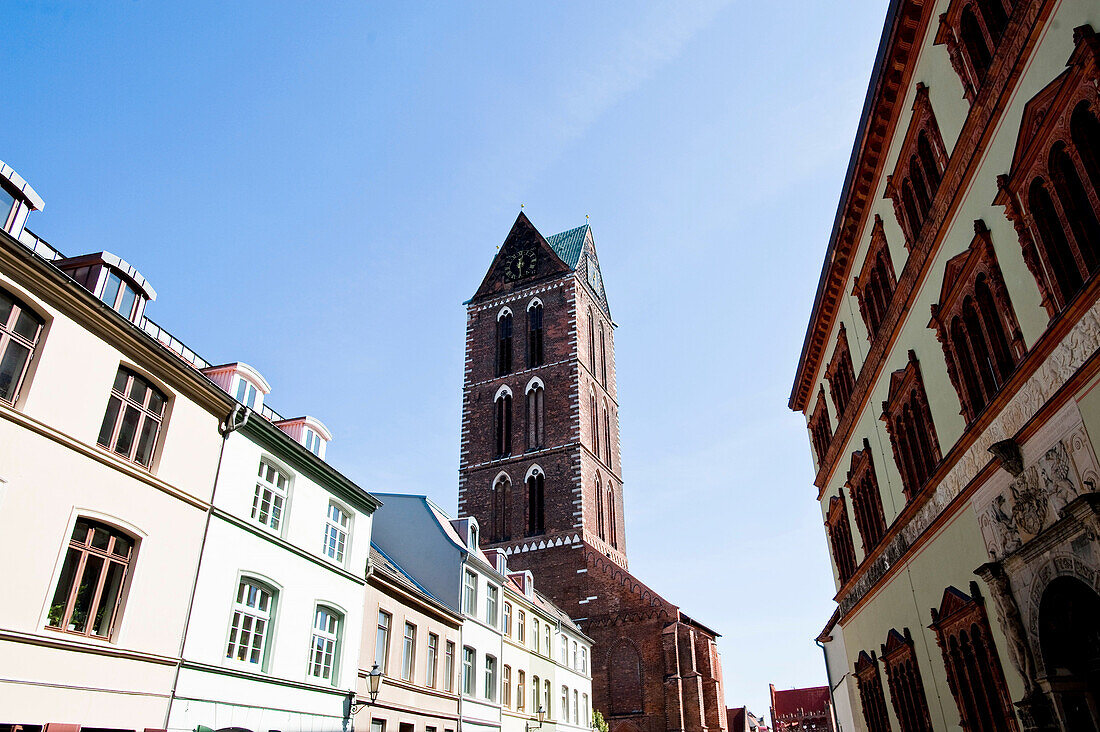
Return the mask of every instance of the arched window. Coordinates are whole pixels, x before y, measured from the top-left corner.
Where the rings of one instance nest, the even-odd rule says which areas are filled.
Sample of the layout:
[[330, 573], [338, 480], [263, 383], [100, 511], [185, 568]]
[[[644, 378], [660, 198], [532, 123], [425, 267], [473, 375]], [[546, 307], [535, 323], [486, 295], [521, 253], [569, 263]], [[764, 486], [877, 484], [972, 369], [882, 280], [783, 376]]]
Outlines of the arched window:
[[841, 494], [830, 499], [825, 523], [839, 580], [842, 585], [848, 581], [855, 572], [856, 568], [856, 562], [846, 502]]
[[597, 530], [597, 534], [601, 540], [606, 540], [605, 525], [604, 504], [603, 489], [600, 476], [597, 472], [595, 486], [596, 518]]
[[89, 519], [81, 518], [76, 522], [48, 614], [47, 626], [66, 632], [86, 636], [111, 639], [118, 624], [118, 616], [130, 571], [135, 541], [132, 537], [117, 529]]
[[[869, 340], [873, 342], [886, 315], [892, 298], [896, 283], [893, 267], [881, 217], [876, 215], [872, 229], [869, 247], [862, 267], [853, 286], [853, 294], [857, 297], [861, 315], [867, 328]], [[837, 403], [838, 416], [844, 410]], [[834, 384], [834, 400], [838, 394]], [[852, 378], [854, 388], [854, 372]], [[848, 342], [845, 336], [844, 343]], [[834, 373], [839, 369], [834, 368]]]
[[932, 726], [917, 656], [914, 651], [912, 638], [909, 629], [905, 627], [904, 634], [893, 629], [889, 632], [886, 643], [881, 647], [883, 664], [886, 670], [892, 705], [901, 728], [907, 732], [932, 732]]
[[865, 437], [862, 450], [853, 452], [849, 471], [847, 477], [847, 485], [852, 502], [855, 521], [862, 539], [863, 552], [865, 556], [877, 546], [885, 534], [886, 524], [869, 441]]
[[527, 313], [528, 317], [528, 334], [527, 343], [528, 367], [534, 367], [541, 366], [544, 362], [543, 304], [536, 299], [528, 307]]
[[261, 581], [245, 576], [240, 581], [234, 602], [226, 658], [263, 668], [266, 661], [266, 653], [271, 635], [271, 625], [274, 619], [277, 592]]
[[964, 728], [976, 732], [1010, 732], [1016, 729], [1015, 716], [998, 655], [985, 612], [983, 599], [975, 582], [970, 583], [970, 596], [952, 586], [945, 590], [939, 609], [932, 608], [932, 627], [942, 654], [949, 681], [948, 685], [954, 697]]
[[501, 474], [493, 484], [492, 523], [492, 542], [505, 541], [511, 539], [510, 524], [511, 482], [507, 475]]
[[596, 372], [596, 358], [595, 335], [595, 320], [592, 307], [588, 307], [588, 337], [589, 345], [590, 369], [593, 374]]
[[1098, 137], [1096, 86], [1099, 80], [1092, 50], [1098, 38], [1089, 26], [1080, 26], [1073, 34], [1075, 49], [1065, 70], [1025, 104], [1009, 174], [997, 177], [999, 191], [993, 203], [1005, 207], [1005, 212], [1017, 230], [1025, 261], [1040, 290], [1043, 305], [1051, 319], [1065, 309], [1100, 266], [1100, 172], [1097, 168]]
[[887, 732], [891, 730], [877, 658], [873, 651], [869, 654], [865, 651], [860, 651], [855, 666], [856, 679], [864, 718], [868, 732]]
[[528, 497], [528, 535], [537, 535], [545, 532], [545, 481], [544, 474], [541, 469], [534, 467], [528, 473], [526, 481]]
[[1053, 187], [1067, 223], [1077, 246], [1077, 263], [1082, 271], [1082, 276], [1087, 277], [1097, 269], [1097, 250], [1100, 246], [1100, 223], [1076, 167], [1067, 152], [1067, 146], [1063, 143], [1057, 143], [1052, 147], [1049, 163], [1049, 170]]
[[540, 449], [545, 446], [545, 422], [544, 418], [545, 402], [545, 392], [541, 380], [534, 379], [527, 385], [526, 396], [527, 450]]
[[907, 247], [912, 248], [918, 240], [935, 198], [942, 175], [947, 163], [947, 154], [930, 101], [928, 86], [918, 82], [912, 113], [893, 172], [888, 176], [886, 194], [893, 202], [896, 217], [904, 230]]
[[612, 715], [640, 713], [643, 708], [643, 669], [639, 652], [629, 640], [623, 638], [614, 643], [608, 656], [608, 688]]
[[1042, 179], [1036, 178], [1030, 187], [1028, 202], [1049, 267], [1049, 274], [1057, 285], [1059, 296], [1058, 310], [1064, 306], [1080, 288], [1083, 283], [1083, 279], [1076, 265], [1066, 232], [1063, 228], [1054, 204]]
[[495, 399], [495, 457], [503, 457], [511, 454], [512, 438], [512, 393], [507, 387], [503, 387], [498, 392]]
[[914, 351], [909, 350], [907, 365], [890, 375], [888, 398], [883, 404], [883, 420], [890, 438], [895, 460], [902, 478], [903, 490], [907, 500], [912, 500], [924, 486], [940, 461], [940, 450], [923, 384], [919, 363]]
[[995, 47], [1001, 39], [1008, 20], [1002, 0], [977, 0], [977, 4], [989, 35]]
[[615, 497], [613, 486], [609, 479], [607, 493], [608, 515], [608, 531], [610, 544], [617, 549], [617, 521]]
[[120, 367], [116, 375], [97, 441], [99, 445], [113, 451], [124, 458], [145, 467], [150, 465], [160, 430], [167, 398], [146, 379], [124, 367]]
[[604, 398], [604, 409], [603, 413], [604, 419], [604, 441], [605, 463], [611, 468], [612, 454], [610, 426], [610, 411], [608, 407], [608, 402]]
[[599, 431], [598, 408], [597, 400], [594, 391], [590, 391], [590, 416], [592, 439], [592, 452], [598, 458], [600, 454], [600, 438]]
[[826, 378], [829, 382], [832, 399], [838, 416], [838, 420], [842, 417], [854, 391], [855, 381], [855, 376], [844, 324], [841, 324], [831, 360], [825, 371]]
[[1087, 177], [1090, 181], [1094, 190], [1100, 194], [1100, 122], [1095, 114], [1091, 111], [1087, 102], [1081, 102], [1076, 107], [1071, 118], [1071, 139], [1079, 155]]
[[992, 59], [992, 55], [978, 21], [970, 7], [962, 11], [959, 22], [959, 38], [970, 61], [976, 77], [976, 86], [980, 86], [985, 77]]
[[41, 334], [44, 321], [24, 304], [5, 290], [0, 289], [0, 400], [12, 404], [17, 400], [22, 383]]
[[513, 316], [510, 310], [506, 308], [498, 315], [497, 326], [497, 376], [508, 374], [512, 371]]
[[605, 335], [602, 321], [599, 325], [600, 362], [600, 366], [601, 384], [606, 387], [607, 381], [607, 361]]
[[340, 639], [343, 623], [343, 614], [329, 607], [318, 604], [315, 611], [312, 633], [308, 672], [311, 677], [336, 685], [338, 668]]

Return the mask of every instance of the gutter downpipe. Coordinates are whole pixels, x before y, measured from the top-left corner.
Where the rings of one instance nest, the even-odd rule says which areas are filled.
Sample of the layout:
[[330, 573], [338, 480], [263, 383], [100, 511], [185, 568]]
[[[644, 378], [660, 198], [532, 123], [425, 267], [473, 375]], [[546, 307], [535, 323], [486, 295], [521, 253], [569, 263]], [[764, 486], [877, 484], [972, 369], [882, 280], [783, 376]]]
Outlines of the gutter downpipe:
[[205, 523], [199, 554], [191, 587], [178, 654], [174, 676], [164, 720], [163, 728], [167, 730], [171, 711], [176, 695], [183, 659], [185, 645], [188, 635], [200, 571], [205, 552], [214, 506], [214, 502], [225, 448], [229, 435], [247, 424], [252, 413], [251, 409], [241, 404], [237, 404], [223, 422], [219, 423], [218, 430], [222, 437], [222, 441], [208, 508], [206, 512]]
[[[464, 653], [463, 632], [466, 624], [464, 608], [461, 612], [463, 618], [459, 628], [459, 646], [456, 650], [456, 664], [459, 678], [458, 681], [458, 699], [457, 714], [458, 718], [456, 727], [458, 732], [463, 732], [463, 726], [462, 705], [464, 693], [462, 686], [463, 680], [461, 663], [463, 658], [458, 654]], [[461, 554], [459, 585], [460, 598], [459, 603], [461, 608], [462, 603], [461, 594], [463, 592], [466, 564], [469, 554], [464, 550]]]
[[834, 728], [839, 732], [843, 732], [838, 718], [836, 712], [836, 706], [834, 694], [834, 687], [832, 683], [827, 654], [825, 645], [822, 641], [815, 639], [815, 643], [822, 650], [827, 680], [831, 708], [830, 713], [833, 719]]

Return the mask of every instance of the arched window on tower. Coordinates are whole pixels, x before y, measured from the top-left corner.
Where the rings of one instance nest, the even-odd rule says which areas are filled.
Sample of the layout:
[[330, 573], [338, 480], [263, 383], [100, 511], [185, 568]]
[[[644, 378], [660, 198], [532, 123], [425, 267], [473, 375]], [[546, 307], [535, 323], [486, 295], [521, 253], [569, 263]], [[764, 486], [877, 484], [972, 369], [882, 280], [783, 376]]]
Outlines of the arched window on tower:
[[509, 510], [511, 495], [511, 482], [507, 475], [501, 474], [493, 484], [492, 524], [492, 541], [505, 541], [511, 538], [509, 514]]
[[526, 391], [527, 448], [529, 450], [540, 449], [545, 446], [544, 410], [545, 390], [541, 380], [533, 379], [528, 385]]
[[540, 366], [544, 363], [544, 355], [543, 304], [536, 298], [528, 307], [528, 327], [527, 350], [528, 364], [529, 368]]
[[528, 535], [537, 535], [545, 532], [545, 479], [542, 470], [536, 466], [529, 470], [526, 481], [528, 497]]
[[613, 485], [609, 479], [607, 493], [608, 515], [608, 526], [609, 540], [612, 546], [617, 548], [617, 519], [616, 514], [615, 495]]
[[605, 462], [610, 468], [612, 464], [612, 452], [610, 426], [610, 412], [607, 400], [605, 397], [604, 402], [604, 444]]
[[497, 393], [495, 400], [495, 456], [500, 458], [511, 454], [512, 436], [512, 392], [506, 387], [502, 387]]
[[597, 400], [594, 391], [590, 391], [590, 415], [592, 438], [592, 452], [598, 459], [600, 452], [600, 438], [599, 431], [598, 408]]
[[607, 381], [607, 368], [606, 345], [603, 323], [599, 323], [600, 366], [601, 384], [606, 387]]
[[597, 534], [601, 540], [606, 540], [604, 507], [603, 488], [599, 473], [596, 474], [595, 489], [596, 516]]
[[509, 308], [504, 308], [498, 316], [497, 325], [497, 376], [506, 375], [512, 371], [513, 316]]
[[588, 332], [590, 364], [590, 370], [594, 375], [596, 371], [596, 360], [595, 337], [595, 321], [593, 309], [589, 306], [588, 311]]

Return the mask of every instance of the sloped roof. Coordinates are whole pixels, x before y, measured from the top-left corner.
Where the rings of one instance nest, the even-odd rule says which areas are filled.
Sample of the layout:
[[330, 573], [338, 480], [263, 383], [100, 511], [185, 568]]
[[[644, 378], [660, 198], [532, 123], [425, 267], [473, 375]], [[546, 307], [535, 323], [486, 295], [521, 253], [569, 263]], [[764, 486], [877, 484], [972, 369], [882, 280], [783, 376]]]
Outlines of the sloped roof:
[[391, 582], [399, 586], [412, 595], [420, 597], [422, 601], [438, 610], [458, 619], [459, 616], [391, 558], [372, 541], [370, 545], [370, 564], [379, 575], [383, 575]]
[[590, 228], [588, 224], [547, 237], [547, 241], [562, 260], [573, 270], [577, 269], [585, 240]]
[[816, 687], [781, 690], [774, 690], [772, 695], [773, 715], [774, 719], [793, 718], [808, 715], [826, 715], [829, 702], [829, 686]]

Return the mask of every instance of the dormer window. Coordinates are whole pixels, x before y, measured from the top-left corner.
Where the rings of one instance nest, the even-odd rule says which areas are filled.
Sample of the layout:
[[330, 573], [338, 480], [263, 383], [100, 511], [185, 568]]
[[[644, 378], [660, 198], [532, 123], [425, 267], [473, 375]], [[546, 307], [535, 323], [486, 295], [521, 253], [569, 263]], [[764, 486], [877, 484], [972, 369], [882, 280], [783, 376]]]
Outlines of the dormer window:
[[10, 217], [15, 204], [15, 197], [2, 186], [0, 186], [0, 228], [7, 230]]
[[304, 443], [307, 449], [319, 456], [321, 451], [322, 440], [318, 434], [310, 428], [306, 428], [305, 433]]
[[332, 435], [324, 425], [314, 417], [305, 416], [276, 422], [274, 424], [319, 458], [324, 459], [328, 442], [332, 440]]
[[271, 392], [271, 387], [257, 370], [242, 361], [228, 364], [211, 367], [203, 370], [204, 374], [243, 405], [258, 412], [262, 412], [264, 397]]
[[143, 316], [146, 302], [156, 300], [156, 294], [142, 275], [131, 265], [109, 252], [101, 252], [55, 261], [58, 267], [109, 307], [133, 323], [140, 323]]
[[237, 401], [250, 408], [255, 408], [257, 393], [256, 387], [245, 379], [238, 377], [238, 383], [236, 393], [236, 397]]
[[19, 237], [23, 230], [27, 217], [31, 211], [44, 209], [44, 202], [27, 182], [10, 167], [0, 161], [0, 228], [15, 237]]

